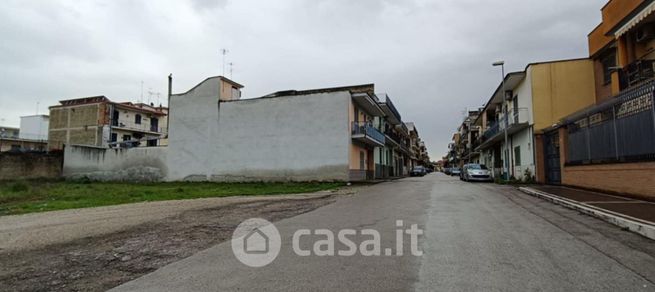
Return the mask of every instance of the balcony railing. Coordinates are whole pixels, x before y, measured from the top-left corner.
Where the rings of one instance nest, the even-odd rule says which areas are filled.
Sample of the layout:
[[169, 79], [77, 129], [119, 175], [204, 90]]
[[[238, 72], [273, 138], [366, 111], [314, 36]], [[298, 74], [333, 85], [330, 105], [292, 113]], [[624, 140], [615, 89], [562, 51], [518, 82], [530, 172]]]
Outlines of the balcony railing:
[[653, 60], [640, 60], [627, 65], [624, 69], [619, 71], [620, 86], [621, 90], [628, 89], [641, 84], [651, 79], [655, 78], [655, 71], [654, 67], [655, 63]]
[[484, 140], [489, 139], [495, 136], [506, 129], [512, 128], [514, 126], [522, 124], [527, 124], [529, 121], [527, 108], [511, 109], [507, 115], [489, 126], [482, 136]]
[[400, 136], [394, 132], [390, 130], [386, 130], [384, 133], [387, 137], [394, 141], [398, 144], [402, 144], [402, 140]]
[[371, 139], [383, 145], [384, 145], [385, 141], [385, 135], [375, 128], [371, 123], [367, 122], [352, 122], [352, 136], [363, 136]]

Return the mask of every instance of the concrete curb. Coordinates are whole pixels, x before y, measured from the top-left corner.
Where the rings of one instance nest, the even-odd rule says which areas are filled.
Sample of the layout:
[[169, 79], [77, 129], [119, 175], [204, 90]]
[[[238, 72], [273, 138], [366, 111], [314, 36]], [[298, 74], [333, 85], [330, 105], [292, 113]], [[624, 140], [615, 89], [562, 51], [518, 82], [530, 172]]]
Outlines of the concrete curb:
[[607, 222], [641, 235], [650, 239], [655, 240], [655, 225], [654, 223], [607, 210], [583, 203], [560, 197], [544, 192], [527, 187], [519, 187], [519, 190], [525, 193], [551, 202], [565, 207], [579, 211], [586, 214], [603, 220]]

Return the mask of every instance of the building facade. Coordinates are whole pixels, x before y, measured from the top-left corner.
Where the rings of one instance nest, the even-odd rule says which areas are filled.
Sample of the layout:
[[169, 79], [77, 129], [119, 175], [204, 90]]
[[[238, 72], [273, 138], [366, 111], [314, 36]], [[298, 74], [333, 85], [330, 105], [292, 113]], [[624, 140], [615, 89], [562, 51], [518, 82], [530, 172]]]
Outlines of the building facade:
[[655, 1], [631, 0], [611, 0], [602, 9], [602, 23], [589, 34], [589, 55], [594, 62], [596, 105], [569, 115], [556, 125], [545, 132], [542, 139], [546, 149], [546, 177], [540, 178], [542, 182], [560, 184], [641, 197], [651, 200], [655, 199], [655, 123], [655, 69], [653, 65], [655, 60]]
[[129, 179], [127, 175], [144, 180], [193, 181], [361, 181], [401, 176], [409, 171], [406, 167], [409, 155], [401, 145], [409, 145], [409, 133], [389, 97], [382, 94], [376, 95], [372, 84], [322, 89], [281, 91], [258, 98], [241, 99], [241, 86], [225, 77], [210, 77], [186, 92], [170, 95], [170, 103], [168, 147], [123, 149], [115, 151], [85, 147], [67, 147], [64, 166], [64, 175], [69, 177], [86, 176], [102, 180], [116, 180]]
[[529, 64], [524, 71], [509, 73], [504, 80], [504, 93], [502, 82], [498, 87], [473, 124], [481, 129], [476, 149], [480, 154], [479, 161], [492, 169], [495, 177], [512, 178], [519, 180], [531, 180], [536, 176], [544, 176], [543, 162], [536, 157], [543, 157], [544, 148], [537, 141], [539, 135], [566, 116], [579, 110], [593, 105], [595, 101], [593, 67], [592, 61], [587, 59], [576, 59]]
[[52, 150], [63, 149], [63, 145], [72, 145], [70, 144], [93, 146], [102, 148], [160, 146], [167, 133], [167, 108], [139, 103], [135, 104], [130, 102], [113, 102], [104, 96], [96, 96], [59, 101], [60, 105], [50, 107], [50, 120], [48, 133], [48, 148]]

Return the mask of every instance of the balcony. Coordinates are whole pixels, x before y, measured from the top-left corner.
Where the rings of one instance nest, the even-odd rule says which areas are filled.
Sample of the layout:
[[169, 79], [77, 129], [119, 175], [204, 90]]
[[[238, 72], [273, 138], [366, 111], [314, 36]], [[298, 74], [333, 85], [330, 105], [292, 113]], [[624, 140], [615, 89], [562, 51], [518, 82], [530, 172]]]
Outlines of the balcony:
[[513, 109], [508, 112], [507, 116], [502, 118], [488, 127], [481, 136], [481, 143], [476, 150], [480, 150], [488, 148], [494, 144], [504, 139], [504, 133], [507, 129], [507, 134], [511, 135], [529, 127], [529, 112], [527, 108], [520, 108], [515, 110]]
[[402, 122], [401, 116], [391, 100], [388, 95], [384, 94], [380, 94], [380, 96], [384, 95], [385, 99], [385, 101], [384, 102], [380, 102], [379, 104], [384, 113], [386, 117], [387, 121], [393, 125], [400, 125]]
[[363, 143], [368, 145], [381, 147], [385, 145], [385, 135], [379, 131], [379, 130], [372, 126], [372, 124], [367, 122], [352, 122], [352, 139]]
[[386, 143], [389, 145], [397, 147], [400, 147], [402, 140], [400, 136], [394, 132], [390, 130], [386, 130], [384, 133], [386, 137]]
[[406, 153], [404, 154], [409, 154], [409, 148], [406, 144], [401, 142], [400, 144], [400, 148], [401, 152]]
[[642, 84], [647, 81], [652, 80], [655, 76], [655, 67], [654, 69], [655, 62], [652, 60], [639, 60], [628, 65], [624, 69], [619, 71], [620, 89], [623, 90], [631, 88]]
[[111, 126], [115, 129], [120, 129], [132, 132], [135, 132], [151, 134], [160, 134], [165, 133], [167, 132], [167, 128], [163, 127], [159, 127], [154, 125], [150, 125], [149, 127], [139, 127], [127, 125], [125, 124], [112, 121]]

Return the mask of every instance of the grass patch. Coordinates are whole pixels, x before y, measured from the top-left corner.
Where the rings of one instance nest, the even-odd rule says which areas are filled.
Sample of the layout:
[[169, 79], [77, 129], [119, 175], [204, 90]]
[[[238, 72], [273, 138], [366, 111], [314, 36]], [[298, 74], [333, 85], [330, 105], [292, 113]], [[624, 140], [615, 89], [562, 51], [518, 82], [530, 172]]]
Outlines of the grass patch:
[[333, 189], [342, 186], [342, 183], [220, 183], [198, 182], [150, 183], [77, 182], [69, 181], [2, 181], [0, 185], [0, 216], [7, 215], [68, 209], [114, 205], [139, 202], [188, 199], [245, 195], [250, 196], [302, 193]]

